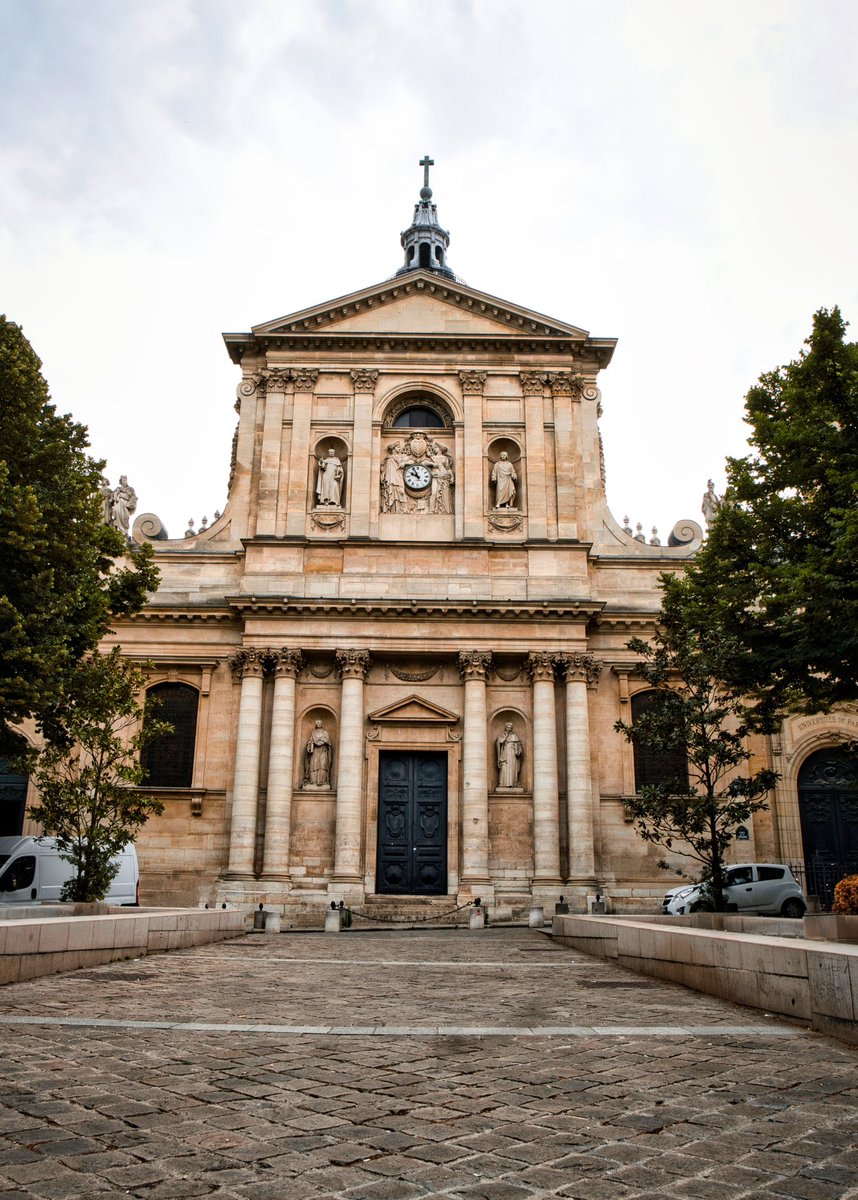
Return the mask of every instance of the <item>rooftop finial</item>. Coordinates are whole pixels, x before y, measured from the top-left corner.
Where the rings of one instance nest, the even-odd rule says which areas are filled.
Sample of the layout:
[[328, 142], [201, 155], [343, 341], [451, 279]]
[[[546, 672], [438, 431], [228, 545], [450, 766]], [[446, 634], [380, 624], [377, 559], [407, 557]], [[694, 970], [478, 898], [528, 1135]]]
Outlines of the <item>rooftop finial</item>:
[[433, 160], [426, 153], [419, 163], [424, 169], [424, 185], [420, 192], [421, 201], [429, 201], [433, 195], [432, 190], [429, 185], [429, 167], [435, 165]]

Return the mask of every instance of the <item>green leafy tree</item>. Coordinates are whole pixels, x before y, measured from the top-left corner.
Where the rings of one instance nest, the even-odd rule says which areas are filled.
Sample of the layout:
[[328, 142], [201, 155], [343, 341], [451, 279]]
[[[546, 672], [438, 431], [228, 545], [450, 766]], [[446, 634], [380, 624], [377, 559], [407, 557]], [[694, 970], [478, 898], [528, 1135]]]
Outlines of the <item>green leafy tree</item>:
[[701, 630], [693, 602], [689, 614], [688, 585], [682, 577], [662, 575], [663, 605], [658, 629], [652, 643], [633, 638], [627, 647], [641, 657], [639, 672], [658, 695], [658, 701], [645, 708], [632, 725], [619, 720], [614, 727], [630, 742], [657, 753], [682, 750], [687, 757], [687, 774], [643, 786], [627, 806], [641, 838], [700, 864], [701, 878], [709, 885], [716, 910], [724, 909], [724, 856], [739, 827], [767, 805], [765, 796], [779, 776], [768, 768], [753, 773], [743, 770], [751, 755], [747, 748], [748, 710], [741, 691], [724, 682], [736, 645], [715, 623]]
[[756, 703], [750, 718], [757, 727], [772, 730], [785, 710], [812, 712], [858, 698], [858, 355], [858, 344], [845, 342], [846, 326], [838, 309], [817, 311], [806, 347], [795, 362], [763, 375], [745, 399], [751, 451], [746, 457], [729, 459], [726, 498], [704, 545], [687, 573], [690, 617], [702, 630], [715, 621], [730, 635], [736, 652], [725, 666], [726, 677]]
[[138, 754], [148, 740], [169, 731], [171, 726], [148, 717], [143, 725], [144, 711], [137, 698], [147, 679], [140, 668], [114, 648], [107, 655], [95, 652], [78, 662], [68, 676], [64, 721], [67, 740], [47, 744], [40, 753], [34, 753], [34, 774], [40, 801], [29, 809], [30, 818], [40, 823], [46, 835], [56, 837], [62, 857], [73, 863], [77, 873], [65, 886], [63, 899], [91, 902], [105, 897], [116, 869], [110, 860], [131, 841], [149, 816], [162, 812], [162, 802], [135, 789], [145, 780]]
[[158, 575], [149, 545], [131, 553], [122, 533], [105, 525], [99, 487], [103, 463], [87, 456], [87, 428], [56, 412], [40, 369], [42, 365], [18, 326], [0, 316], [0, 700], [0, 754], [21, 750], [21, 740], [12, 727], [27, 717], [35, 717], [48, 738], [62, 735], [67, 679], [74, 666], [107, 632], [112, 617], [138, 612], [157, 585]]

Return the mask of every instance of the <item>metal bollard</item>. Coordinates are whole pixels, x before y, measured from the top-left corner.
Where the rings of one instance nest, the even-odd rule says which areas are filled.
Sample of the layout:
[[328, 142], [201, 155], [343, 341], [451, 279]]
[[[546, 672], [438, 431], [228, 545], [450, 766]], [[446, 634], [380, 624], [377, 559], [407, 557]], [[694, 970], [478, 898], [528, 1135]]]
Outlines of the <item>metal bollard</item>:
[[265, 913], [261, 902], [253, 915], [253, 932], [262, 932], [265, 928]]

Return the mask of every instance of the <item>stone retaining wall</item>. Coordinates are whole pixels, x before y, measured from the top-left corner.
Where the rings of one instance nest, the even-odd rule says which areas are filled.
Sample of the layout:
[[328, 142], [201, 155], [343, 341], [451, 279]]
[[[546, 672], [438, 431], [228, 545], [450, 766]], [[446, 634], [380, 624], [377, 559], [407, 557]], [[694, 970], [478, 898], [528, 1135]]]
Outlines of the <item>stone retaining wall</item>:
[[552, 935], [561, 943], [587, 953], [617, 960], [621, 965], [645, 975], [672, 981], [740, 1004], [804, 1020], [817, 1030], [858, 1044], [858, 946], [845, 944], [669, 925], [653, 920], [556, 915]]
[[137, 957], [154, 952], [183, 948], [239, 936], [245, 933], [245, 915], [236, 910], [179, 910], [111, 909], [107, 913], [70, 916], [17, 914], [13, 918], [0, 920], [0, 984]]

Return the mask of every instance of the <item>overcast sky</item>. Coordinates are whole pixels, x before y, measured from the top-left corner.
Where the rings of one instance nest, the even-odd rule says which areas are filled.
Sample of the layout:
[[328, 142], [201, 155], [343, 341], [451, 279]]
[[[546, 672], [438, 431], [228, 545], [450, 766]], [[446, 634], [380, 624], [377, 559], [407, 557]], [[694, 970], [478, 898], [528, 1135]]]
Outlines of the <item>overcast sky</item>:
[[417, 161], [427, 150], [436, 160], [432, 181], [441, 221], [451, 232], [450, 265], [469, 285], [620, 341], [612, 364], [601, 377], [609, 499], [614, 514], [667, 532], [679, 517], [699, 517], [707, 476], [722, 490], [725, 456], [744, 451], [743, 396], [760, 373], [796, 357], [818, 307], [839, 304], [847, 320], [858, 322], [858, 154], [858, 5], [852, 0], [431, 0], [0, 0], [0, 311], [21, 324], [41, 359], [57, 406], [89, 426], [93, 454], [107, 459], [111, 483], [126, 473], [139, 495], [138, 512], [155, 511], [173, 536], [225, 504], [237, 372], [219, 337], [383, 280], [401, 266], [400, 231], [408, 226], [423, 177]]

